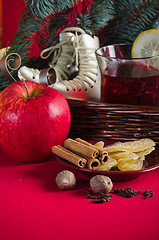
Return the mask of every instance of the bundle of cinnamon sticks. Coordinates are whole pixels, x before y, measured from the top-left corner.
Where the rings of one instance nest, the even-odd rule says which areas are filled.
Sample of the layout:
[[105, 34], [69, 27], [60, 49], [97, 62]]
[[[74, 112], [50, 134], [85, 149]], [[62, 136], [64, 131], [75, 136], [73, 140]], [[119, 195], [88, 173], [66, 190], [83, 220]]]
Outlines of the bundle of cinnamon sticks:
[[68, 138], [64, 143], [64, 147], [60, 146], [61, 145], [53, 146], [52, 149], [53, 153], [60, 157], [77, 166], [81, 168], [83, 168], [87, 167], [87, 168], [96, 170], [101, 165], [99, 164], [104, 164], [108, 159], [108, 153], [102, 149], [99, 148], [86, 141], [79, 138], [77, 138], [74, 140], [70, 138]]

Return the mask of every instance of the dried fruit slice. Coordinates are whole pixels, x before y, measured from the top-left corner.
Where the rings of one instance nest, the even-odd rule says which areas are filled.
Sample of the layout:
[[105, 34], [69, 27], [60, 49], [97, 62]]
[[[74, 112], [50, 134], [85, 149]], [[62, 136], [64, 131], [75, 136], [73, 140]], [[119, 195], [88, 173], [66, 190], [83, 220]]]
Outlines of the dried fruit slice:
[[115, 167], [117, 165], [117, 161], [114, 159], [110, 157], [109, 157], [107, 161], [103, 164], [101, 164], [97, 170], [108, 171], [113, 167]]
[[99, 141], [93, 145], [99, 148], [103, 148], [104, 146], [104, 142], [102, 141]]
[[114, 144], [106, 146], [105, 148], [104, 146], [104, 150], [108, 152], [108, 153], [112, 152], [123, 151], [128, 151], [132, 150], [130, 151], [137, 153], [135, 152], [139, 152], [149, 148], [155, 146], [155, 142], [153, 140], [146, 138], [148, 139], [144, 138], [139, 140], [134, 141], [124, 142], [118, 142]]
[[117, 160], [121, 159], [125, 159], [130, 158], [137, 160], [138, 156], [136, 154], [129, 151], [120, 151], [118, 152], [110, 152], [109, 155], [110, 156], [115, 159]]
[[120, 161], [118, 161], [118, 166], [119, 170], [124, 171], [132, 171], [141, 170], [143, 166], [143, 160], [142, 160], [143, 158], [142, 157], [140, 158], [133, 163], [131, 164], [130, 162], [130, 164], [126, 162], [124, 163]]
[[108, 146], [103, 147], [103, 150], [107, 151], [109, 153], [114, 152], [125, 151], [127, 150], [120, 150], [119, 147], [121, 143], [122, 142], [116, 142], [110, 145], [106, 145]]
[[127, 156], [127, 157], [119, 159], [118, 162], [119, 164], [119, 162], [126, 163], [124, 162], [128, 163], [132, 163], [137, 162], [135, 161], [139, 158], [138, 157], [135, 153], [132, 153]]
[[[131, 159], [126, 159], [126, 162], [125, 159], [119, 159], [118, 162], [119, 166], [121, 163], [121, 165], [125, 163], [128, 164], [132, 164], [136, 162], [138, 160], [139, 160], [139, 158], [137, 158], [137, 160]], [[140, 158], [141, 161], [142, 159], [144, 161], [145, 160], [145, 156], [143, 154]]]
[[131, 164], [130, 162], [130, 164], [126, 162], [125, 163], [121, 162], [118, 162], [118, 166], [119, 170], [124, 171], [132, 171], [141, 170], [143, 166], [143, 160], [142, 160], [139, 158], [140, 159], [136, 160], [137, 161]]
[[139, 157], [144, 156], [149, 154], [156, 149], [154, 147], [150, 147], [150, 148], [144, 150], [136, 153], [137, 156]]

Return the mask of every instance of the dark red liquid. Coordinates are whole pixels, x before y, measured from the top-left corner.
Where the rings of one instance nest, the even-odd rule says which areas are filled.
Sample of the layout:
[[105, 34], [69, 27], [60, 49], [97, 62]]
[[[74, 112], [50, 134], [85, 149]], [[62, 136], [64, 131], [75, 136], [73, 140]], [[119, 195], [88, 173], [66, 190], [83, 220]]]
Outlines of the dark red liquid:
[[102, 102], [108, 103], [121, 104], [127, 104], [140, 105], [159, 106], [159, 71], [153, 68], [147, 67], [140, 64], [137, 65], [133, 63], [126, 63], [111, 71], [105, 70], [105, 74], [103, 75], [102, 98]]

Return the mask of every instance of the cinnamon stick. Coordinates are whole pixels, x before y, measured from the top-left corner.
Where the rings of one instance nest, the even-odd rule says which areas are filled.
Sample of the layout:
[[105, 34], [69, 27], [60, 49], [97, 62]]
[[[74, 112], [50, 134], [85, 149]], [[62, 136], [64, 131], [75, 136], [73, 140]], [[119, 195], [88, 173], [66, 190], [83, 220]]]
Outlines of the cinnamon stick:
[[104, 150], [95, 146], [88, 142], [82, 139], [78, 138], [76, 138], [75, 141], [77, 141], [83, 144], [90, 146], [92, 146], [99, 151], [98, 159], [99, 159], [102, 164], [104, 164], [108, 159], [108, 153]]
[[99, 150], [94, 147], [93, 145], [91, 146], [89, 146], [80, 142], [74, 140], [70, 138], [69, 138], [64, 142], [64, 146], [68, 149], [76, 154], [85, 158], [94, 158], [98, 157], [99, 153]]
[[72, 163], [77, 166], [81, 168], [84, 168], [86, 166], [87, 162], [87, 160], [81, 157], [59, 145], [57, 146], [53, 146], [52, 149], [53, 153], [62, 158], [66, 160], [71, 163]]
[[92, 158], [90, 159], [88, 159], [87, 164], [88, 169], [93, 169], [94, 170], [98, 169], [100, 165], [100, 161], [98, 159]]

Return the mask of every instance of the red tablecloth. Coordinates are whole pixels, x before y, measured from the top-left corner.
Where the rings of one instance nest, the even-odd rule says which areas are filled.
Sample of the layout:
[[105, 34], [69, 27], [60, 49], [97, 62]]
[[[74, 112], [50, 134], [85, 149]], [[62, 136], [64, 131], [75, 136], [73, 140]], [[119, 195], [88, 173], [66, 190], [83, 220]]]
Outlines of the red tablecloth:
[[46, 162], [35, 164], [30, 164], [13, 162], [0, 151], [0, 240], [61, 240], [65, 239], [72, 240], [93, 240], [102, 239], [115, 240], [119, 239], [138, 240], [159, 240], [159, 169], [147, 173], [134, 180], [122, 182], [114, 182], [114, 187], [131, 187], [135, 190], [141, 190], [150, 189], [155, 193], [153, 198], [144, 199], [141, 194], [132, 198], [124, 198], [114, 194], [112, 200], [107, 203], [101, 204], [93, 204], [90, 199], [85, 198], [84, 189], [89, 186], [89, 181], [76, 175], [78, 179], [76, 188], [72, 190], [63, 191], [58, 188], [55, 183], [55, 178], [58, 172], [64, 169], [64, 166], [57, 160], [53, 158]]

